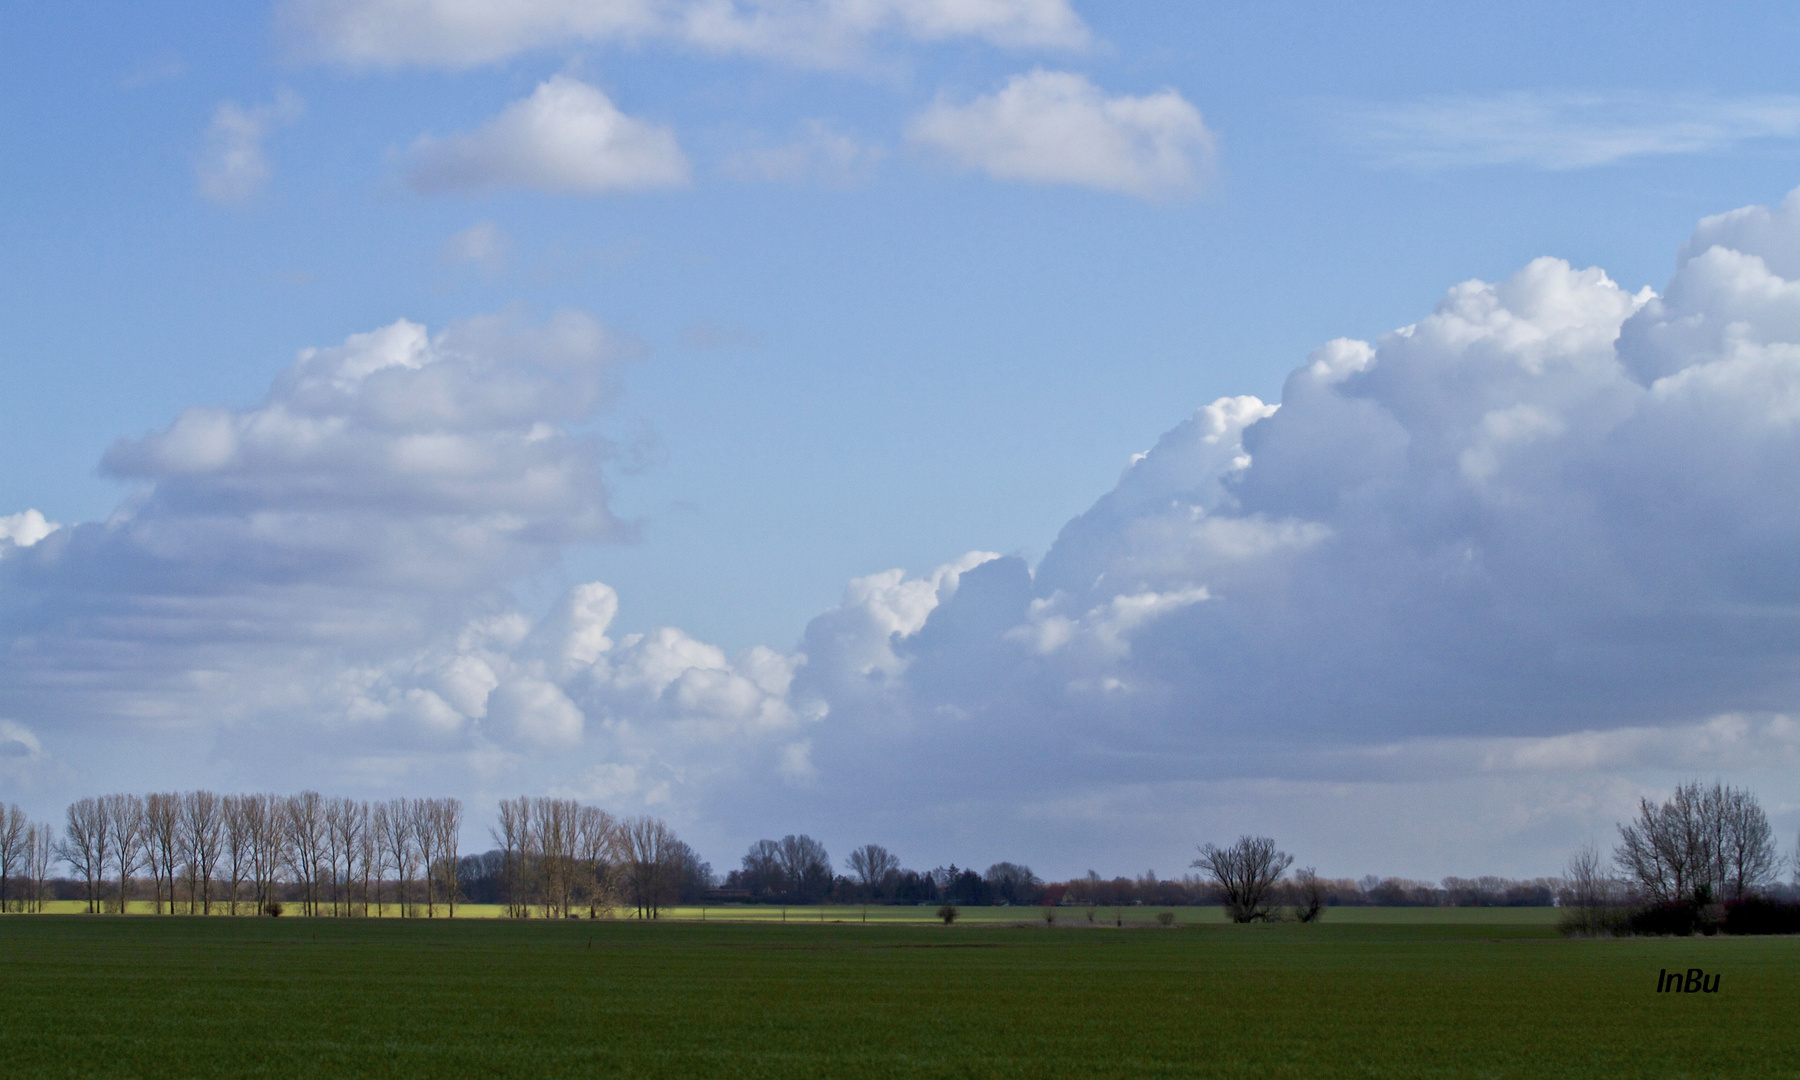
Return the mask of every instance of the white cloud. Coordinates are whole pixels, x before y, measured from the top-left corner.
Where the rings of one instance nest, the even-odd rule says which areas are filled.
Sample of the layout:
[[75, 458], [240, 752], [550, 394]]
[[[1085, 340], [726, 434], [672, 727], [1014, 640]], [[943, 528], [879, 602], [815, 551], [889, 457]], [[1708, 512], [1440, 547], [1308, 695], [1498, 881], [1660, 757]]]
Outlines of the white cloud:
[[[48, 521], [40, 511], [32, 509], [15, 514], [0, 516], [0, 543], [21, 547], [30, 547], [61, 527], [57, 524]], [[0, 547], [0, 552], [4, 552], [4, 547]]]
[[1647, 94], [1518, 92], [1486, 97], [1443, 98], [1398, 105], [1358, 105], [1339, 108], [1337, 120], [1346, 139], [1385, 163], [1429, 170], [1499, 165], [1558, 170], [1598, 167], [1640, 157], [1717, 153], [1749, 141], [1800, 136], [1800, 96], [1774, 95], [1735, 97], [1651, 95]]
[[1080, 74], [1036, 70], [1012, 77], [1001, 90], [962, 105], [942, 97], [908, 125], [908, 138], [916, 145], [938, 152], [959, 167], [981, 171], [997, 179], [1080, 186], [1156, 200], [1195, 194], [1212, 171], [1214, 140], [1196, 108], [1171, 89], [1140, 97], [1107, 95]]
[[[108, 521], [62, 527], [0, 557], [8, 603], [0, 611], [2, 708], [65, 708], [80, 700], [81, 726], [167, 722], [200, 727], [242, 716], [273, 715], [369, 681], [388, 656], [408, 656], [446, 625], [496, 607], [499, 589], [522, 573], [549, 568], [568, 544], [627, 537], [631, 530], [611, 514], [602, 466], [606, 446], [570, 427], [588, 422], [610, 395], [615, 367], [633, 351], [584, 314], [564, 311], [538, 326], [503, 315], [465, 321], [435, 336], [404, 320], [327, 349], [308, 349], [252, 407], [191, 407], [160, 431], [114, 443], [102, 460], [105, 473], [144, 484]], [[446, 669], [429, 689], [451, 704], [471, 699], [486, 676], [465, 666]], [[415, 697], [413, 711], [434, 723], [431, 701]]]
[[893, 570], [856, 579], [790, 651], [757, 647], [733, 656], [674, 627], [617, 628], [619, 598], [603, 583], [579, 584], [539, 618], [506, 591], [571, 545], [626, 534], [607, 509], [602, 445], [583, 435], [623, 350], [587, 317], [471, 320], [434, 336], [406, 321], [303, 355], [253, 407], [189, 409], [160, 431], [114, 445], [104, 468], [145, 485], [108, 521], [55, 528], [18, 514], [36, 542], [0, 544], [0, 712], [80, 768], [84, 785], [154, 772], [160, 787], [203, 769], [298, 787], [322, 775], [365, 790], [568, 791], [661, 810], [732, 845], [780, 830], [817, 829], [833, 844], [890, 839], [925, 858], [1023, 858], [1057, 873], [1184, 861], [1190, 843], [1256, 829], [1340, 872], [1544, 872], [1667, 784], [1697, 773], [1753, 780], [1788, 831], [1800, 802], [1792, 765], [1800, 751], [1800, 507], [1785, 495], [1800, 486], [1800, 192], [1783, 202], [1702, 221], [1661, 296], [1546, 257], [1500, 282], [1462, 282], [1421, 320], [1372, 341], [1327, 342], [1290, 373], [1278, 407], [1249, 396], [1215, 400], [1130, 462], [1111, 491], [1066, 526], [1039, 564], [977, 551], [920, 576]]
[[1008, 48], [1079, 49], [1089, 45], [1090, 33], [1065, 0], [533, 0], [507, 4], [465, 0], [289, 0], [279, 8], [281, 21], [302, 52], [320, 59], [357, 66], [389, 67], [415, 65], [460, 68], [495, 63], [530, 51], [598, 43], [664, 41], [711, 54], [752, 56], [816, 67], [845, 67], [863, 60], [872, 42], [885, 37], [924, 42], [970, 39]]
[[272, 104], [249, 109], [229, 100], [217, 107], [206, 134], [204, 147], [195, 167], [198, 189], [204, 197], [219, 203], [242, 203], [257, 194], [273, 175], [262, 144], [274, 129], [295, 122], [304, 112], [304, 104], [298, 96], [283, 89]]
[[671, 130], [623, 114], [601, 90], [560, 74], [540, 84], [531, 96], [508, 106], [498, 117], [473, 131], [444, 138], [420, 137], [407, 152], [404, 173], [407, 185], [424, 194], [484, 192], [501, 189], [523, 189], [559, 194], [595, 195], [618, 191], [639, 191], [685, 186], [689, 181], [690, 167]]

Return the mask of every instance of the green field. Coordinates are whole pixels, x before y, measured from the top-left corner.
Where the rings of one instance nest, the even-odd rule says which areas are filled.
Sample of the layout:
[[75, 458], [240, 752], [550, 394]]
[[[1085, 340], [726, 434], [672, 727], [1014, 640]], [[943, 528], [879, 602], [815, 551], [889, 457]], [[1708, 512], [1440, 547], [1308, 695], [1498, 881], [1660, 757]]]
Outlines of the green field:
[[[1172, 930], [1033, 925], [679, 921], [337, 920], [35, 916], [0, 918], [0, 1069], [6, 1076], [983, 1077], [1701, 1077], [1800, 1076], [1800, 939], [1562, 940], [1543, 922], [1363, 922], [1237, 927], [1211, 922]], [[1655, 995], [1657, 969], [1695, 966], [1723, 974], [1717, 995]]]

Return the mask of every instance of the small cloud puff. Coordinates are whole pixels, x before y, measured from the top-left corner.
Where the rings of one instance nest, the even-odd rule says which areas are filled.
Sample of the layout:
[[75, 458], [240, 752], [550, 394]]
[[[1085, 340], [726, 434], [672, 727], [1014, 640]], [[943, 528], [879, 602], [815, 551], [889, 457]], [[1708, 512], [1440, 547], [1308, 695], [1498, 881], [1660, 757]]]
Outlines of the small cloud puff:
[[1176, 198], [1196, 194], [1212, 171], [1214, 139], [1196, 108], [1171, 89], [1144, 96], [1108, 96], [1081, 74], [1040, 70], [1012, 77], [1000, 91], [960, 104], [943, 97], [908, 124], [908, 138], [916, 145], [938, 152], [955, 166], [985, 173], [993, 178], [1038, 184], [1079, 186], [1149, 199]]
[[558, 75], [540, 84], [530, 96], [507, 107], [499, 116], [473, 131], [444, 138], [420, 137], [406, 153], [403, 173], [406, 185], [423, 194], [476, 193], [508, 189], [530, 190], [554, 194], [593, 195], [686, 186], [691, 170], [672, 130], [624, 115], [601, 90], [567, 76]]

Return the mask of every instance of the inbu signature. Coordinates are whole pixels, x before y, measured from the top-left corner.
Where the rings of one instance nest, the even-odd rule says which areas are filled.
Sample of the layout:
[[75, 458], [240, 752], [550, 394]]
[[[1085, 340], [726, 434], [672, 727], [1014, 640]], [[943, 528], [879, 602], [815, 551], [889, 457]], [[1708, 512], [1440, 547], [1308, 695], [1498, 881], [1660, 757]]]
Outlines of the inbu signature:
[[1709, 977], [1701, 968], [1688, 968], [1685, 973], [1679, 971], [1671, 972], [1663, 968], [1659, 972], [1657, 992], [1692, 993], [1700, 992], [1715, 993], [1719, 991], [1721, 974], [1714, 974]]

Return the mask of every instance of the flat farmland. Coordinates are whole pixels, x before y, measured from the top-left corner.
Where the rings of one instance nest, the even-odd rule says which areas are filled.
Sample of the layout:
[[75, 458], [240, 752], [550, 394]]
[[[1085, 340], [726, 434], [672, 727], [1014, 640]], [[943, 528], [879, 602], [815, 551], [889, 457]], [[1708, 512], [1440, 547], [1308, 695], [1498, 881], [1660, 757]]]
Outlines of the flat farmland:
[[[958, 1077], [1728, 1077], [1799, 1076], [1800, 939], [1562, 940], [1545, 924], [1385, 922], [1235, 927], [1210, 922], [1173, 929], [984, 924], [809, 923], [131, 918], [50, 915], [0, 918], [0, 1070], [9, 1076]], [[1723, 975], [1719, 994], [1655, 994], [1658, 969], [1691, 967]]]

